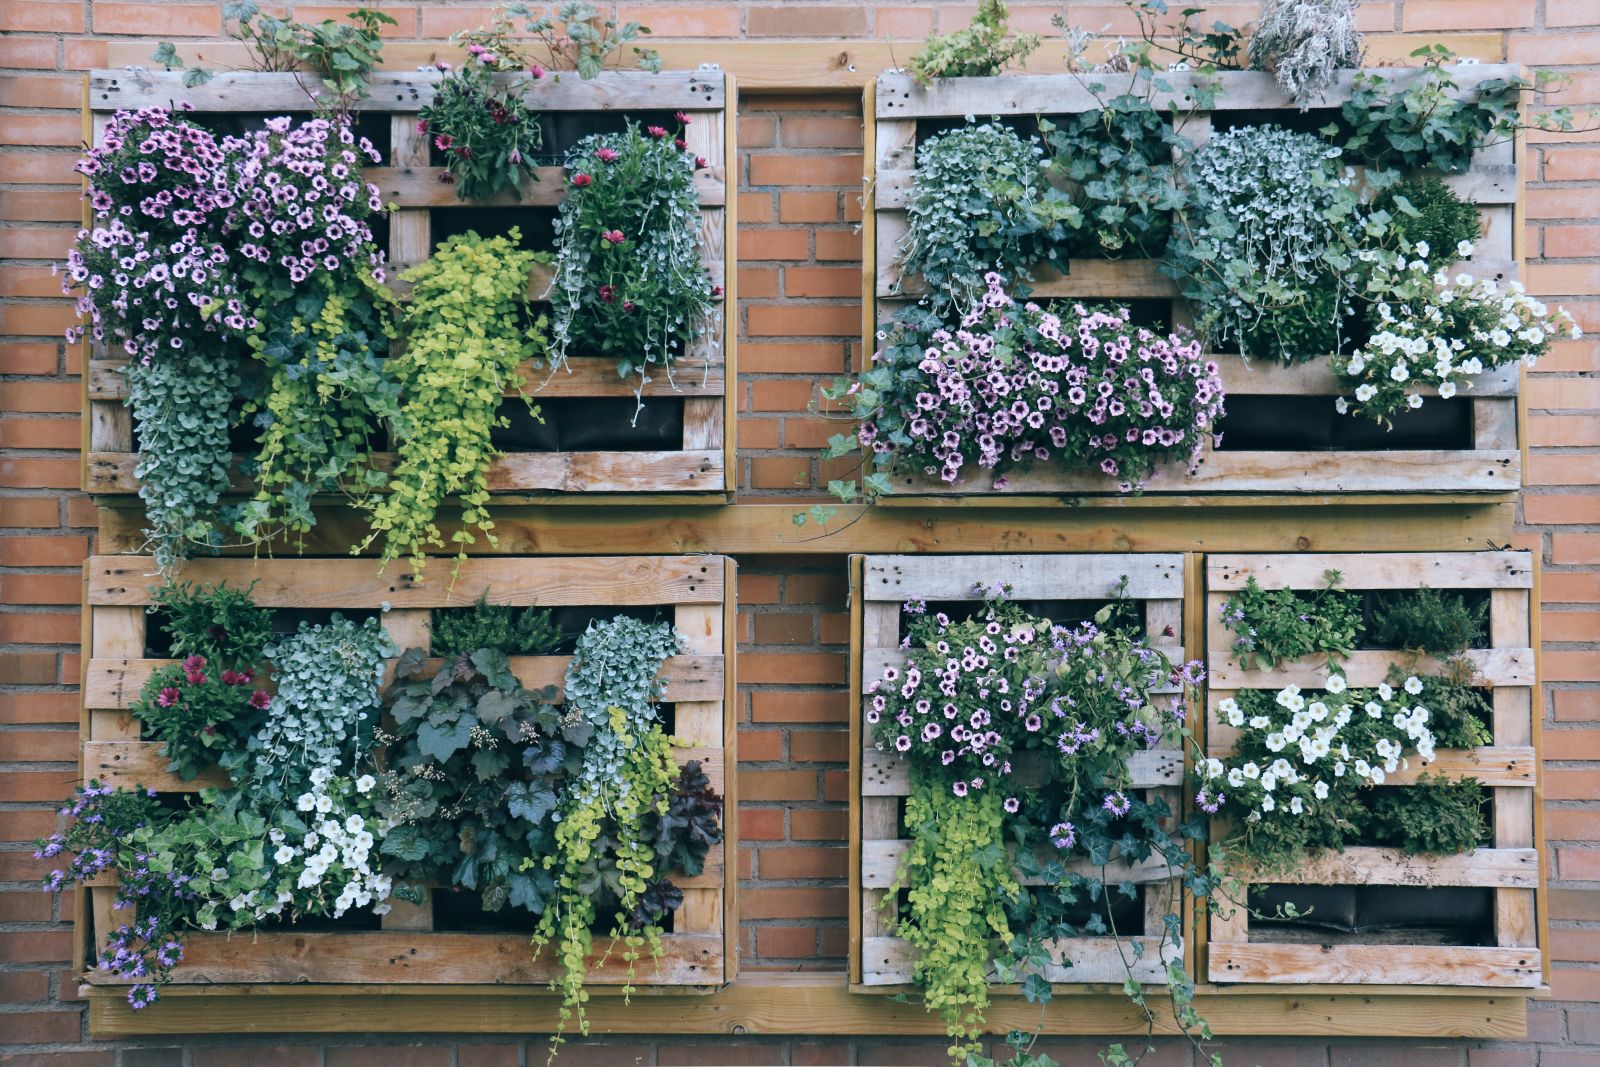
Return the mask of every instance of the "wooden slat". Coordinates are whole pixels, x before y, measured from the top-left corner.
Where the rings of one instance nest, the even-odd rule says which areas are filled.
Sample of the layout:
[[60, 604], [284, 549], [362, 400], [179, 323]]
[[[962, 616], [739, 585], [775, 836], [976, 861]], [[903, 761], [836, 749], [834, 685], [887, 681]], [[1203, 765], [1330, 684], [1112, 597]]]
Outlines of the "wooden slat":
[[[1425, 763], [1414, 756], [1408, 758], [1407, 765], [1386, 776], [1384, 784], [1391, 786], [1413, 785], [1425, 777], [1453, 780], [1475, 779], [1485, 786], [1530, 790], [1536, 782], [1538, 757], [1534, 748], [1519, 746], [1485, 746], [1471, 749], [1437, 749], [1434, 760]], [[1213, 757], [1225, 760], [1233, 754], [1231, 731], [1213, 725], [1208, 752]]]
[[1122, 577], [1128, 577], [1126, 596], [1135, 599], [1182, 599], [1184, 557], [1176, 554], [1038, 555], [1001, 554], [985, 556], [958, 557], [929, 555], [871, 556], [866, 560], [865, 595], [868, 600], [901, 602], [909, 598], [966, 600], [981, 599], [973, 594], [974, 585], [1010, 584], [1013, 599], [1097, 599], [1110, 597]]
[[[327, 559], [246, 560], [242, 559], [196, 559], [185, 564], [185, 579], [205, 586], [225, 582], [240, 588], [255, 582], [251, 597], [261, 607], [342, 608], [410, 608], [470, 606], [483, 594], [490, 603], [540, 607], [720, 604], [725, 593], [721, 558], [715, 556], [540, 557], [534, 567], [525, 559], [474, 558], [463, 561], [453, 575], [447, 567], [418, 576], [398, 567], [380, 573], [371, 560]], [[158, 580], [151, 558], [132, 556], [94, 556], [89, 561], [89, 605], [147, 606]]]
[[[931, 118], [967, 115], [1011, 115], [1064, 114], [1101, 110], [1105, 91], [1115, 92], [1118, 85], [1131, 85], [1130, 92], [1143, 92], [1130, 76], [1110, 74], [1085, 75], [1013, 74], [1002, 77], [940, 79], [925, 89], [917, 87], [908, 74], [884, 73], [877, 78], [876, 105], [879, 119]], [[1173, 73], [1162, 76], [1168, 89], [1153, 92], [1152, 106], [1163, 111], [1174, 105], [1180, 110], [1192, 110], [1196, 104], [1194, 85], [1201, 78], [1217, 87], [1213, 111], [1279, 109], [1298, 108], [1269, 73], [1246, 71], [1224, 71], [1211, 75]], [[1492, 79], [1521, 79], [1521, 68], [1515, 64], [1483, 64], [1446, 67], [1458, 84], [1457, 96], [1469, 97], [1481, 82]], [[1349, 97], [1356, 71], [1339, 71], [1325, 98], [1336, 100]], [[1373, 71], [1398, 86], [1407, 85], [1418, 76], [1415, 69], [1380, 68]], [[1106, 88], [1099, 93], [1090, 90], [1090, 83], [1100, 83]]]
[[[533, 453], [503, 453], [491, 464], [487, 476], [491, 492], [570, 492], [623, 493], [721, 490], [724, 485], [724, 457], [720, 450], [690, 451], [601, 451]], [[139, 488], [134, 473], [138, 457], [131, 453], [91, 453], [88, 458], [89, 492], [107, 494], [132, 494]], [[376, 453], [372, 458], [374, 468], [392, 471], [396, 459], [392, 453]], [[247, 481], [234, 477], [235, 489], [246, 489]], [[234, 466], [237, 471], [241, 459], [235, 456]]]
[[1396, 849], [1352, 846], [1340, 851], [1327, 851], [1300, 860], [1292, 869], [1260, 873], [1240, 872], [1240, 876], [1256, 884], [1422, 886], [1437, 887], [1536, 887], [1539, 879], [1539, 857], [1534, 849], [1480, 848], [1456, 855], [1408, 855]]
[[[448, 173], [447, 168], [424, 165], [367, 168], [363, 173], [365, 180], [377, 186], [385, 202], [406, 209], [440, 209], [462, 207], [556, 207], [566, 198], [567, 186], [564, 167], [548, 166], [535, 168], [535, 176], [523, 180], [520, 189], [520, 199], [509, 191], [468, 201], [461, 200], [454, 184], [442, 180]], [[696, 171], [695, 186], [702, 206], [719, 207], [725, 203], [726, 193], [725, 175], [720, 165]]]
[[[911, 793], [908, 763], [896, 753], [880, 751], [872, 747], [869, 741], [862, 754], [862, 793], [863, 797], [884, 796], [903, 796]], [[1182, 784], [1184, 780], [1184, 761], [1182, 752], [1176, 750], [1156, 749], [1132, 753], [1128, 763], [1133, 788], [1143, 788]]]
[[[98, 111], [170, 106], [174, 100], [186, 100], [198, 110], [214, 112], [307, 112], [316, 105], [299, 83], [316, 86], [317, 78], [304, 74], [300, 80], [273, 73], [223, 72], [201, 87], [184, 87], [182, 73], [141, 70], [97, 70], [90, 73], [90, 107]], [[628, 71], [607, 71], [588, 81], [569, 74], [528, 83], [527, 101], [540, 111], [722, 110], [725, 100], [722, 74], [667, 70], [659, 74]], [[362, 102], [363, 110], [415, 112], [430, 102], [443, 75], [436, 71], [378, 71], [369, 77], [370, 96]], [[497, 80], [510, 85], [521, 76], [502, 76]]]
[[[184, 936], [184, 960], [171, 977], [175, 985], [204, 985], [216, 983], [470, 983], [536, 985], [549, 982], [560, 970], [552, 945], [535, 957], [526, 934], [417, 933], [364, 931], [359, 933], [242, 933], [237, 935], [189, 933]], [[634, 965], [637, 984], [719, 984], [723, 956], [720, 936], [671, 933], [663, 936], [663, 956], [658, 965], [647, 957]], [[626, 983], [628, 966], [606, 940], [599, 937], [587, 965], [587, 983], [594, 985], [614, 985]], [[97, 970], [87, 980], [96, 985], [126, 985]]]
[[[1163, 947], [1156, 937], [1127, 937], [1121, 945], [1109, 937], [1085, 937], [1048, 942], [1046, 949], [1053, 961], [1072, 961], [1070, 966], [1057, 962], [1038, 969], [1038, 973], [1053, 983], [1103, 983], [1120, 985], [1128, 976], [1141, 983], [1158, 983], [1164, 980], [1166, 962], [1178, 956], [1177, 946], [1169, 943]], [[863, 985], [901, 985], [910, 983], [917, 954], [908, 943], [898, 938], [863, 937]], [[1135, 950], [1131, 946], [1136, 943], [1143, 949], [1142, 958], [1134, 959]]]
[[[864, 652], [860, 679], [861, 685], [869, 685], [874, 681], [880, 680], [887, 667], [902, 667], [910, 661], [909, 653], [898, 649], [877, 649]], [[1184, 662], [1184, 650], [1181, 645], [1170, 641], [1153, 642], [1151, 647], [1176, 665]], [[1148, 686], [1149, 693], [1157, 695], [1165, 695], [1179, 692], [1179, 687], [1164, 681]]]
[[[155, 671], [178, 661], [146, 659], [92, 659], [88, 666], [88, 680], [83, 696], [85, 706], [94, 709], [126, 709], [137, 699], [143, 686]], [[724, 680], [723, 656], [717, 655], [672, 656], [664, 664], [659, 676], [666, 686], [663, 698], [667, 702], [717, 700], [721, 697]], [[510, 656], [511, 670], [525, 687], [536, 689], [551, 686], [561, 689], [570, 657], [556, 656]], [[425, 669], [433, 672], [444, 664], [442, 659], [430, 659]], [[385, 619], [386, 630], [390, 620], [400, 612], [391, 612]], [[403, 642], [399, 647], [413, 647]]]
[[[1175, 872], [1161, 857], [1154, 855], [1144, 861], [1130, 862], [1116, 858], [1102, 869], [1086, 860], [1074, 860], [1065, 865], [1069, 872], [1101, 880], [1110, 886], [1124, 881], [1142, 884], [1169, 881]], [[862, 841], [861, 886], [872, 889], [887, 889], [891, 884], [910, 845], [909, 841], [897, 839], [867, 840]], [[1037, 876], [1019, 876], [1018, 881], [1024, 885], [1042, 885], [1047, 883]]]
[[1529, 553], [1520, 551], [1490, 552], [1382, 553], [1344, 553], [1253, 555], [1217, 554], [1207, 558], [1207, 586], [1212, 592], [1241, 590], [1252, 577], [1265, 589], [1316, 589], [1325, 586], [1324, 573], [1332, 568], [1344, 575], [1340, 588], [1355, 590], [1411, 590], [1427, 587], [1437, 589], [1531, 589], [1532, 565]]
[[[1210, 357], [1217, 361], [1226, 396], [1257, 395], [1337, 396], [1343, 392], [1337, 378], [1324, 359], [1287, 366], [1264, 360], [1245, 361], [1241, 356], [1229, 354], [1214, 354]], [[1475, 398], [1516, 396], [1519, 390], [1519, 367], [1515, 365], [1486, 372], [1471, 381], [1470, 388], [1464, 388], [1459, 395]], [[1495, 443], [1477, 439], [1477, 448], [1515, 449], [1515, 444]], [[1437, 396], [1437, 387], [1427, 386], [1421, 388], [1422, 396]]]
[[1209, 975], [1212, 982], [1252, 982], [1280, 984], [1330, 983], [1535, 988], [1540, 984], [1540, 952], [1536, 949], [1493, 947], [1279, 944], [1221, 943], [1211, 940]]
[[[1213, 691], [1244, 689], [1278, 690], [1292, 684], [1307, 688], [1321, 688], [1329, 674], [1328, 657], [1308, 657], [1267, 668], [1240, 669], [1228, 656], [1231, 652], [1231, 636], [1229, 644], [1220, 649], [1213, 647], [1209, 681]], [[1384, 682], [1393, 667], [1398, 666], [1406, 674], [1440, 674], [1446, 670], [1445, 662], [1433, 657], [1421, 657], [1414, 661], [1401, 652], [1380, 650], [1357, 650], [1338, 664], [1349, 686], [1372, 687]], [[1532, 648], [1472, 649], [1462, 654], [1474, 667], [1476, 684], [1494, 686], [1523, 687], [1534, 685], [1534, 654]], [[1426, 707], [1427, 696], [1424, 692], [1422, 700]]]
[[[231, 784], [229, 776], [218, 768], [205, 769], [194, 779], [185, 781], [168, 771], [168, 762], [162, 751], [164, 744], [158, 741], [89, 741], [83, 745], [83, 762], [86, 773], [114, 787], [140, 786], [160, 792], [194, 792], [207, 787], [225, 788]], [[726, 776], [724, 750], [720, 747], [687, 747], [674, 749], [674, 757], [680, 765], [697, 759], [713, 786], [720, 792]]]
[[[518, 369], [517, 376], [523, 385], [507, 389], [507, 396], [526, 395], [536, 400], [553, 398], [632, 397], [639, 386], [635, 377], [622, 378], [617, 375], [617, 361], [611, 357], [569, 357], [562, 368], [554, 371], [530, 361]], [[710, 362], [688, 360], [675, 363], [670, 376], [663, 370], [656, 370], [644, 387], [645, 396], [722, 397], [726, 385], [723, 361], [720, 357]], [[122, 371], [126, 360], [95, 360], [90, 363], [88, 388], [91, 400], [123, 402], [127, 394], [127, 383]], [[123, 446], [131, 447], [131, 437]]]

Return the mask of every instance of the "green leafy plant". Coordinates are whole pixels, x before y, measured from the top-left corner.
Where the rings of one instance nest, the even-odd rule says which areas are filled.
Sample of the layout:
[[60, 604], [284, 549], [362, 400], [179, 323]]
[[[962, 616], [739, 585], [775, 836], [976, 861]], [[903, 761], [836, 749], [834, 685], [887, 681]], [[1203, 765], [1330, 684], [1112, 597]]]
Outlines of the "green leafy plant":
[[215, 587], [186, 582], [167, 582], [154, 591], [152, 613], [161, 612], [161, 628], [168, 637], [173, 657], [202, 656], [217, 668], [251, 669], [263, 662], [265, 648], [273, 636], [271, 611], [256, 605], [251, 596], [255, 582], [243, 588], [229, 587], [225, 581]]
[[[223, 19], [236, 24], [229, 37], [245, 45], [254, 70], [266, 72], [314, 71], [334, 93], [334, 107], [343, 115], [358, 101], [370, 96], [370, 74], [382, 63], [382, 27], [399, 25], [394, 18], [376, 9], [361, 7], [348, 14], [349, 23], [327, 19], [314, 24], [263, 14], [255, 0], [228, 0], [222, 4]], [[169, 70], [184, 65], [172, 42], [162, 41], [152, 58]], [[214, 76], [212, 71], [192, 66], [185, 72], [185, 85], [192, 87], [204, 84]]]
[[444, 73], [431, 102], [419, 115], [418, 129], [444, 157], [448, 179], [454, 183], [460, 199], [475, 201], [508, 191], [520, 200], [523, 179], [537, 180], [536, 155], [543, 137], [537, 113], [525, 101], [529, 82], [543, 78], [545, 71], [512, 40], [511, 26], [504, 14], [497, 13], [493, 27], [459, 34], [453, 39], [464, 46], [467, 56], [458, 69], [445, 62], [437, 65]]
[[161, 741], [172, 771], [187, 782], [218, 761], [219, 755], [237, 752], [258, 726], [270, 702], [269, 693], [254, 686], [254, 672], [250, 667], [240, 671], [224, 668], [200, 655], [190, 655], [180, 663], [158, 667], [145, 683], [138, 698], [129, 706], [132, 713], [143, 725], [145, 733]]
[[1439, 266], [1461, 257], [1460, 247], [1476, 245], [1481, 235], [1481, 220], [1476, 206], [1460, 198], [1453, 189], [1434, 175], [1398, 181], [1383, 188], [1370, 203], [1370, 211], [1388, 214], [1390, 232], [1413, 248], [1429, 248], [1428, 261]]
[[1382, 592], [1375, 594], [1371, 635], [1381, 645], [1446, 657], [1487, 644], [1488, 600], [1472, 602], [1461, 593], [1424, 587], [1419, 589]]
[[[1493, 744], [1493, 707], [1484, 690], [1475, 683], [1470, 665], [1463, 659], [1447, 665], [1462, 667], [1445, 674], [1421, 676], [1428, 693], [1429, 725], [1440, 748], [1473, 748]], [[1397, 666], [1391, 672], [1388, 680], [1391, 685], [1402, 685], [1404, 672]]]
[[565, 165], [569, 186], [557, 220], [556, 276], [552, 286], [551, 360], [558, 371], [571, 349], [616, 359], [619, 377], [637, 376], [639, 401], [653, 369], [662, 368], [670, 378], [673, 362], [684, 357], [692, 340], [711, 336], [720, 287], [714, 287], [701, 258], [699, 199], [694, 174], [709, 163], [692, 155], [682, 135], [690, 117], [680, 113], [676, 138], [665, 127], [629, 124], [624, 132], [587, 136], [568, 153]]
[[921, 301], [946, 317], [982, 298], [987, 273], [999, 274], [1006, 285], [1031, 279], [1033, 267], [1043, 263], [1065, 267], [1064, 244], [1070, 230], [1082, 223], [1082, 212], [1049, 183], [1039, 140], [1026, 140], [999, 122], [966, 125], [924, 140], [917, 148], [915, 172], [907, 210], [908, 231], [902, 246], [901, 277], [919, 276], [930, 290]]
[[1478, 781], [1470, 778], [1453, 781], [1439, 776], [1423, 775], [1415, 785], [1383, 791], [1373, 799], [1367, 833], [1376, 842], [1398, 848], [1408, 854], [1450, 855], [1470, 851], [1489, 839], [1489, 828], [1485, 813], [1487, 797]]
[[1236, 634], [1232, 650], [1241, 668], [1269, 667], [1311, 655], [1326, 655], [1331, 669], [1335, 660], [1349, 657], [1364, 630], [1360, 596], [1336, 589], [1343, 577], [1336, 571], [1327, 571], [1324, 589], [1305, 592], [1289, 589], [1263, 590], [1253, 576], [1247, 580], [1245, 588], [1229, 597], [1219, 610], [1222, 624]]
[[1146, 96], [1126, 91], [1110, 98], [1100, 110], [1080, 112], [1057, 121], [1040, 118], [1039, 127], [1051, 154], [1050, 169], [1052, 184], [1067, 191], [1083, 216], [1069, 243], [1072, 256], [1114, 258], [1126, 255], [1151, 258], [1162, 255], [1170, 232], [1171, 215], [1181, 202], [1173, 161], [1175, 150], [1187, 142], [1176, 133], [1173, 124], [1151, 106]]
[[1392, 76], [1362, 72], [1356, 76], [1350, 97], [1342, 106], [1341, 114], [1348, 132], [1342, 145], [1349, 156], [1373, 166], [1454, 173], [1466, 171], [1478, 147], [1492, 140], [1512, 136], [1521, 121], [1514, 100], [1523, 83], [1514, 79], [1489, 79], [1478, 83], [1475, 94], [1465, 99], [1448, 65], [1457, 58], [1447, 47], [1433, 44], [1410, 53], [1423, 61], [1420, 69]]
[[433, 609], [431, 616], [431, 649], [434, 656], [449, 657], [470, 655], [481, 649], [494, 649], [511, 656], [540, 656], [551, 652], [562, 642], [562, 633], [553, 623], [551, 609], [489, 604], [486, 590], [470, 608], [451, 608]]
[[513, 3], [506, 9], [509, 14], [524, 18], [526, 33], [544, 43], [555, 69], [575, 70], [582, 79], [593, 79], [626, 49], [631, 49], [636, 65], [646, 71], [659, 74], [663, 62], [656, 50], [633, 43], [652, 31], [636, 21], [619, 22], [611, 17], [603, 17], [595, 5], [584, 0], [564, 0], [536, 17], [525, 3]]
[[[1210, 346], [1232, 341], [1245, 350], [1288, 363], [1324, 356], [1340, 348], [1325, 341], [1330, 326], [1336, 340], [1353, 298], [1352, 247], [1367, 232], [1354, 186], [1336, 162], [1339, 151], [1313, 136], [1270, 125], [1236, 128], [1214, 136], [1188, 158], [1181, 177], [1188, 193], [1161, 269], [1179, 281], [1185, 294], [1199, 307], [1197, 327]], [[1298, 348], [1309, 336], [1317, 344], [1313, 350]]]
[[937, 79], [948, 77], [985, 77], [998, 75], [1013, 64], [1024, 66], [1026, 58], [1040, 46], [1042, 39], [1038, 34], [1011, 35], [1008, 21], [1009, 13], [1005, 0], [981, 0], [968, 27], [948, 34], [928, 36], [921, 50], [908, 61], [907, 70], [918, 85], [927, 86]]
[[485, 239], [471, 232], [450, 238], [427, 260], [404, 273], [414, 289], [402, 313], [403, 350], [389, 361], [389, 370], [400, 384], [401, 402], [395, 422], [399, 456], [384, 497], [369, 503], [372, 532], [362, 546], [383, 535], [383, 561], [407, 555], [419, 570], [429, 548], [447, 546], [437, 523], [438, 510], [453, 497], [461, 507], [461, 526], [449, 539], [461, 559], [480, 536], [495, 544], [489, 511], [488, 468], [498, 453], [490, 437], [503, 396], [521, 385], [517, 368], [542, 354], [544, 318], [533, 319], [527, 308], [527, 279], [536, 254], [517, 249], [520, 234], [514, 226], [507, 235]]
[[498, 911], [509, 905], [537, 915], [544, 910], [554, 884], [535, 860], [553, 849], [551, 816], [566, 779], [581, 766], [581, 753], [593, 730], [587, 722], [562, 715], [555, 686], [537, 692], [524, 688], [510, 671], [505, 649], [484, 645], [449, 656], [434, 670], [422, 648], [404, 652], [387, 699], [394, 730], [383, 735], [389, 751], [388, 766], [380, 781], [381, 810], [394, 822], [381, 847], [393, 875], [407, 881], [442, 879], [479, 894], [486, 911]]
[[1267, 0], [1249, 41], [1247, 53], [1251, 69], [1273, 72], [1282, 90], [1305, 110], [1331, 87], [1339, 70], [1360, 68], [1364, 55], [1361, 35], [1357, 29], [1356, 0]]

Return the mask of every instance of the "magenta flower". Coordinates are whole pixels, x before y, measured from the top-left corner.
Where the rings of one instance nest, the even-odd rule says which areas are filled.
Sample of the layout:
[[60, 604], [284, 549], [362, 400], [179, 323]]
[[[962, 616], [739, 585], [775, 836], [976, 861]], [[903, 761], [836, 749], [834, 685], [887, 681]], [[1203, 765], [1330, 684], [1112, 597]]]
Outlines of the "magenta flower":
[[609, 164], [614, 162], [620, 157], [620, 153], [613, 149], [605, 147], [596, 150], [596, 158], [602, 162]]
[[572, 177], [571, 184], [576, 187], [583, 188], [590, 186], [593, 179], [589, 174], [580, 172]]
[[452, 135], [444, 134], [440, 134], [435, 139], [434, 144], [437, 149], [441, 151], [446, 151], [450, 149], [454, 143]]
[[666, 138], [668, 134], [664, 128], [657, 126], [647, 126], [646, 133], [654, 139], [661, 140]]
[[616, 299], [616, 291], [614, 286], [608, 284], [599, 286], [598, 294], [601, 300], [606, 303], [613, 303]]
[[177, 688], [171, 687], [164, 687], [157, 695], [157, 705], [163, 708], [169, 708], [174, 706], [180, 702], [181, 698], [181, 693]]
[[675, 112], [674, 117], [678, 124], [685, 127], [690, 124], [691, 120], [689, 116], [684, 111]]
[[260, 710], [265, 710], [270, 704], [270, 695], [264, 690], [257, 689], [253, 692], [248, 701], [249, 705], [254, 708]]
[[620, 230], [613, 229], [604, 232], [601, 236], [603, 240], [610, 244], [617, 245], [624, 243], [625, 237]]

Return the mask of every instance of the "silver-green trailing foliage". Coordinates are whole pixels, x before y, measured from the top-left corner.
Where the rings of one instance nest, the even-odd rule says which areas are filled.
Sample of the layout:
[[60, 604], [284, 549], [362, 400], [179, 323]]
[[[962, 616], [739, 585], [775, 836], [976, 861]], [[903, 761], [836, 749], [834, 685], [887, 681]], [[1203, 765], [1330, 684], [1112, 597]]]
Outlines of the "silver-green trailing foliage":
[[1360, 68], [1363, 57], [1362, 38], [1356, 27], [1356, 0], [1265, 0], [1262, 15], [1248, 44], [1247, 53], [1251, 68], [1273, 73], [1282, 89], [1305, 110], [1328, 91], [1340, 69]]

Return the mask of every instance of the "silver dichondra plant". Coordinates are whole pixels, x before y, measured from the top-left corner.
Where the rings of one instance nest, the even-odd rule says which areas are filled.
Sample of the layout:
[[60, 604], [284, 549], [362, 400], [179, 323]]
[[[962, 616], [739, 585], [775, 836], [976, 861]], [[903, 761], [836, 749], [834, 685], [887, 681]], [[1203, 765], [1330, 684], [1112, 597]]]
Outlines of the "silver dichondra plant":
[[1305, 110], [1330, 87], [1338, 70], [1361, 67], [1363, 56], [1362, 38], [1356, 28], [1356, 8], [1359, 0], [1265, 0], [1262, 14], [1248, 45], [1248, 58], [1251, 68], [1273, 73], [1283, 90]]

